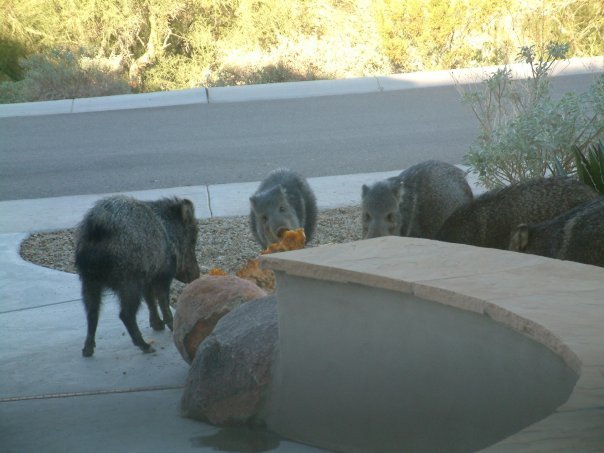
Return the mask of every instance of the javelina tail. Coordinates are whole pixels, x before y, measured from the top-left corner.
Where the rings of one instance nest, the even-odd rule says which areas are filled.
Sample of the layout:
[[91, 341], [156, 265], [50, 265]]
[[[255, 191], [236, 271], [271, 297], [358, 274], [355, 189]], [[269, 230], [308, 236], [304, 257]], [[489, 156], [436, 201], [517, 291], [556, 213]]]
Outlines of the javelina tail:
[[112, 237], [113, 232], [101, 223], [95, 222], [92, 218], [81, 224], [79, 232], [78, 242], [76, 247], [75, 260], [75, 265], [81, 276], [96, 279], [105, 280], [110, 273], [114, 263], [114, 257], [101, 244]]

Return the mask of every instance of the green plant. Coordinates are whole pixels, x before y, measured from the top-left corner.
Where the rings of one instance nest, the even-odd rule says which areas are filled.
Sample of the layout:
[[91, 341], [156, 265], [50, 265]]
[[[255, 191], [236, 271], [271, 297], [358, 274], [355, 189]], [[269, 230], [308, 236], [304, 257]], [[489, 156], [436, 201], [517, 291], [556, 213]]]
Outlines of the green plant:
[[[117, 70], [112, 68], [110, 62], [106, 59], [100, 59], [90, 55], [82, 49], [74, 51], [64, 48], [52, 50], [45, 54], [33, 54], [21, 60], [24, 77], [22, 81], [14, 82], [13, 88], [8, 90], [11, 96], [2, 97], [3, 102], [22, 102], [89, 97], [129, 93], [130, 89], [126, 81], [122, 78]], [[6, 89], [10, 82], [5, 82]]]
[[14, 103], [25, 102], [25, 98], [23, 94], [23, 81], [10, 82], [9, 80], [4, 82], [0, 82], [0, 104], [5, 104]]
[[604, 194], [604, 142], [600, 141], [596, 144], [590, 145], [584, 153], [579, 147], [574, 146], [572, 150], [575, 157], [578, 178], [583, 182], [591, 186], [597, 191], [602, 194]]
[[463, 160], [478, 174], [480, 182], [489, 189], [539, 176], [574, 173], [576, 168], [575, 159], [571, 150], [574, 145], [582, 150], [604, 135], [604, 76], [600, 76], [587, 92], [578, 94], [568, 93], [558, 100], [553, 100], [550, 94], [550, 83], [548, 76], [556, 61], [564, 57], [569, 49], [566, 44], [549, 44], [544, 54], [538, 55], [534, 47], [522, 47], [519, 55], [524, 62], [529, 64], [532, 74], [525, 80], [514, 80], [510, 69], [506, 67], [495, 72], [476, 88], [466, 89], [461, 88], [463, 101], [470, 105], [480, 125], [480, 133]]
[[20, 81], [23, 77], [23, 69], [18, 61], [27, 55], [27, 50], [24, 44], [18, 41], [0, 36], [0, 81]]

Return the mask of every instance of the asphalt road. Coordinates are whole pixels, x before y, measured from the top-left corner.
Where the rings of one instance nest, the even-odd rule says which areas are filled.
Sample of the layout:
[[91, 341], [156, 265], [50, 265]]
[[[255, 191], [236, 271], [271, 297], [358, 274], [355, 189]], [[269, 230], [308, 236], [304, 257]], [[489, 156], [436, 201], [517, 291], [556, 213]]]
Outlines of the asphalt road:
[[[10, 200], [163, 188], [193, 185], [259, 181], [273, 168], [290, 167], [309, 177], [397, 170], [431, 158], [459, 164], [478, 133], [478, 124], [468, 106], [463, 105], [454, 86], [375, 93], [271, 101], [193, 105], [144, 109], [24, 117], [0, 118], [0, 200]], [[594, 78], [590, 75], [561, 76], [555, 83], [556, 92], [583, 91]]]

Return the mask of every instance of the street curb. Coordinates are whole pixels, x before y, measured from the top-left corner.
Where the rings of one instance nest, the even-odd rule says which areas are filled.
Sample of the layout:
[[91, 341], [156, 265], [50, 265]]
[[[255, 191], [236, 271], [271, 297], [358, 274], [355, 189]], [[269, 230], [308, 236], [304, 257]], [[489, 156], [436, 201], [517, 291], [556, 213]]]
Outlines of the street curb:
[[[462, 84], [476, 83], [503, 66], [488, 66], [490, 67], [469, 68], [441, 71], [421, 72], [332, 80], [274, 83], [270, 84], [186, 89], [173, 91], [122, 95], [0, 105], [0, 117], [12, 117], [91, 112], [186, 105], [278, 100], [353, 94], [373, 93], [440, 86], [451, 86], [457, 83]], [[552, 73], [553, 77], [581, 74], [592, 74], [604, 72], [604, 56], [576, 58], [560, 62]], [[512, 71], [514, 78], [527, 78], [531, 73], [529, 64], [513, 64], [508, 66]]]

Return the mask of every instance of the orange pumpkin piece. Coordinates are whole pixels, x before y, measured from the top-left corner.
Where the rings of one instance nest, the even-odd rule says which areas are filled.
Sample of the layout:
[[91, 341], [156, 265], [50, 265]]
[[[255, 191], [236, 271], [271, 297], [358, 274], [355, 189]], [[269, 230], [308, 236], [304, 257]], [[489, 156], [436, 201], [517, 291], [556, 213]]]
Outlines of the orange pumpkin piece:
[[306, 238], [303, 227], [298, 229], [285, 231], [282, 236], [281, 241], [276, 243], [270, 244], [267, 249], [261, 251], [261, 254], [267, 254], [286, 251], [301, 249], [305, 247]]
[[228, 273], [218, 268], [212, 268], [208, 273], [208, 275], [215, 276], [227, 276], [228, 274]]
[[268, 269], [263, 269], [260, 265], [260, 260], [257, 258], [248, 260], [246, 264], [243, 268], [236, 272], [236, 276], [253, 281], [259, 287], [267, 291], [271, 291], [275, 289], [275, 277], [274, 272]]

